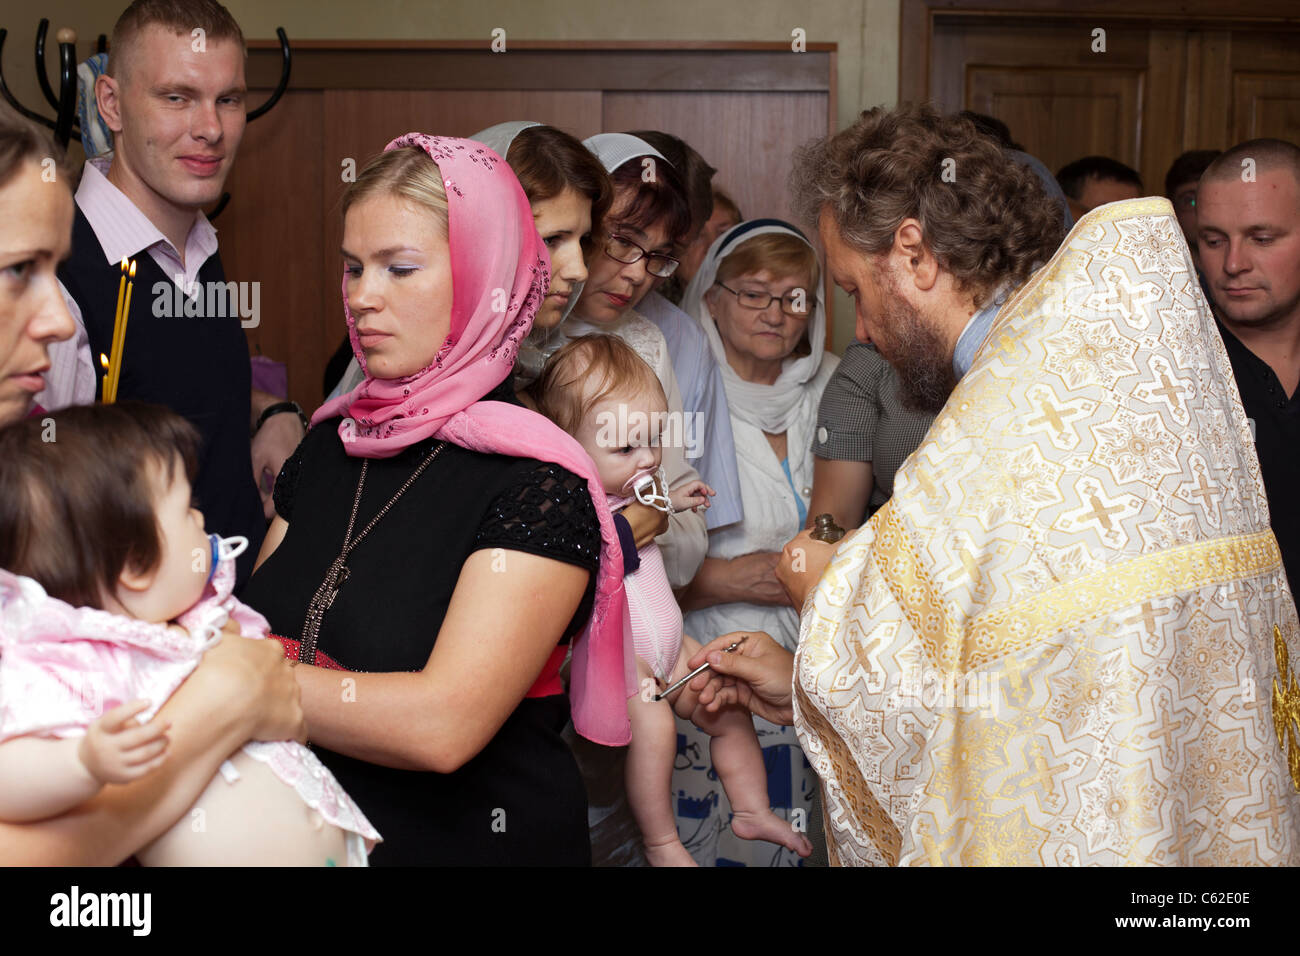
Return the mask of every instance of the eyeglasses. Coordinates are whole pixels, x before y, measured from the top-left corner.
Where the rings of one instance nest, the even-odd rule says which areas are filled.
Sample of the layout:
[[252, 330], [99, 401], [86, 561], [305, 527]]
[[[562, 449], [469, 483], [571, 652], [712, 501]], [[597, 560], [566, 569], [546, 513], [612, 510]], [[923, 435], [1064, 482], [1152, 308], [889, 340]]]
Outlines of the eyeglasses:
[[1196, 208], [1196, 192], [1192, 192], [1181, 194], [1176, 196], [1173, 202], [1176, 208], [1183, 210], [1188, 210]]
[[[736, 296], [740, 305], [751, 310], [760, 311], [767, 308], [777, 297], [769, 293], [750, 290], [734, 290], [717, 281], [717, 285]], [[806, 290], [796, 289], [779, 298], [782, 313], [797, 318], [807, 318], [809, 311]]]
[[666, 278], [672, 275], [679, 265], [679, 260], [674, 257], [657, 253], [651, 253], [631, 240], [617, 234], [611, 234], [604, 247], [605, 254], [616, 261], [626, 264], [631, 264], [646, 258], [646, 269], [649, 274], [661, 278]]

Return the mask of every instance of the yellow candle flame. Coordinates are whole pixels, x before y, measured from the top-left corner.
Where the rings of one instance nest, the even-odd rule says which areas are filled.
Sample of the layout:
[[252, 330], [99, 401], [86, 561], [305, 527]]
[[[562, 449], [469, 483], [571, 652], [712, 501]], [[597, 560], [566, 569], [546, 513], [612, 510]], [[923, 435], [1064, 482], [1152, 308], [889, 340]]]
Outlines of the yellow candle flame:
[[121, 261], [121, 269], [124, 275], [128, 269], [128, 257], [123, 257]]
[[130, 260], [129, 275], [130, 279], [133, 280], [136, 272], [136, 260]]
[[106, 354], [101, 352], [100, 356], [101, 366], [106, 369], [109, 367], [109, 360]]

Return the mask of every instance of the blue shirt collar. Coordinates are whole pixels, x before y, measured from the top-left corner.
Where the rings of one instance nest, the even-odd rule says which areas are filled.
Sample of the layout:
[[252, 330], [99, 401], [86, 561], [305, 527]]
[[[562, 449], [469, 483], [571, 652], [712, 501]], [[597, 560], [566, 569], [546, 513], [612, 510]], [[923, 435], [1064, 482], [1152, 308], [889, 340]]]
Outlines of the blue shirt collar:
[[1009, 295], [1009, 287], [1005, 285], [995, 291], [989, 303], [971, 317], [959, 338], [955, 348], [953, 362], [954, 370], [958, 379], [964, 376], [972, 365], [979, 348], [986, 338], [999, 309]]

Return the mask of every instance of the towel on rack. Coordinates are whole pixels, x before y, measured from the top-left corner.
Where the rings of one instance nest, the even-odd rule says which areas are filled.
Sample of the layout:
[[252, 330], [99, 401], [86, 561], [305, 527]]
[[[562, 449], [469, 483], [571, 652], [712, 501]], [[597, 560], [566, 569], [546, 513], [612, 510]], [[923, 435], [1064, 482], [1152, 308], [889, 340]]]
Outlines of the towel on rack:
[[88, 159], [110, 152], [113, 148], [113, 134], [103, 121], [98, 111], [94, 88], [97, 77], [105, 71], [109, 55], [105, 52], [96, 54], [80, 64], [77, 69], [78, 79], [77, 109], [83, 148]]

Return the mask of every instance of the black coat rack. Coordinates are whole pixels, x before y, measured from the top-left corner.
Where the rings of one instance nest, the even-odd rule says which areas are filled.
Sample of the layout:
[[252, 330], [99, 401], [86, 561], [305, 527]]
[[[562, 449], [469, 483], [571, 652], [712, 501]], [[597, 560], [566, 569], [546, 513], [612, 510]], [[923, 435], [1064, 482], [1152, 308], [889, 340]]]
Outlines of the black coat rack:
[[[7, 30], [0, 27], [0, 95], [23, 116], [51, 128], [59, 145], [65, 149], [72, 137], [82, 142], [82, 134], [77, 117], [77, 64], [75, 52], [76, 34], [70, 27], [57, 30], [56, 39], [59, 46], [59, 92], [56, 97], [46, 71], [45, 46], [50, 20], [42, 17], [37, 28], [35, 47], [35, 66], [38, 83], [44, 96], [56, 113], [53, 120], [23, 106], [12, 93], [4, 77], [3, 66], [3, 51]], [[288, 87], [291, 69], [291, 51], [284, 28], [276, 28], [281, 50], [282, 66], [279, 82], [266, 102], [247, 113], [246, 121], [256, 120], [273, 108]], [[230, 194], [225, 192], [208, 218], [215, 219], [229, 202]], [[99, 34], [95, 50], [101, 54], [107, 50], [107, 36]]]

